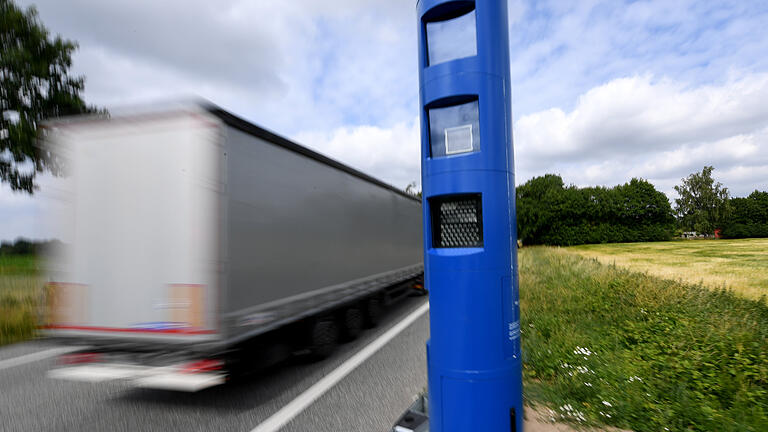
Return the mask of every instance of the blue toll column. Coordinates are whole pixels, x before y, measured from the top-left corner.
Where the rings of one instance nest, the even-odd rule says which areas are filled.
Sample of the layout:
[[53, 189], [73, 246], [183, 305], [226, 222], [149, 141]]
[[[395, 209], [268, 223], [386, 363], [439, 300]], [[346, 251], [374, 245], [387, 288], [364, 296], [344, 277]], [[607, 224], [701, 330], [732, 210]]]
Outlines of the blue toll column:
[[429, 399], [429, 427], [431, 432], [462, 431], [522, 431], [523, 418], [517, 266], [515, 199], [511, 117], [507, 0], [454, 1], [436, 0], [418, 0], [418, 15], [424, 229], [425, 281], [430, 293], [430, 340], [427, 344]]

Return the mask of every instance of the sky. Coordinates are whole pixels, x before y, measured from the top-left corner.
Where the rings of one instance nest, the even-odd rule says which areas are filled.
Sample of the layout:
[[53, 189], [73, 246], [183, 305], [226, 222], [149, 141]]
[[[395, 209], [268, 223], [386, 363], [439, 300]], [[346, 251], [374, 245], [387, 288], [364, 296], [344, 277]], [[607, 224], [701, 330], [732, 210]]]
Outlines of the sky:
[[[509, 0], [511, 76], [516, 183], [547, 173], [559, 173], [567, 184], [614, 186], [637, 176], [648, 180], [672, 199], [680, 179], [708, 164], [715, 167], [714, 176], [737, 197], [768, 187], [768, 2], [744, 0], [725, 1]], [[84, 98], [89, 104], [115, 109], [199, 96], [270, 130], [404, 189], [411, 180], [420, 184], [418, 78], [415, 0], [293, 0], [289, 1], [245, 0], [67, 0], [16, 0], [23, 7], [34, 4], [49, 31], [80, 43], [73, 59], [72, 73], [86, 76]], [[31, 197], [0, 185], [0, 239], [51, 237], [39, 220], [47, 179], [41, 178], [41, 192]]]

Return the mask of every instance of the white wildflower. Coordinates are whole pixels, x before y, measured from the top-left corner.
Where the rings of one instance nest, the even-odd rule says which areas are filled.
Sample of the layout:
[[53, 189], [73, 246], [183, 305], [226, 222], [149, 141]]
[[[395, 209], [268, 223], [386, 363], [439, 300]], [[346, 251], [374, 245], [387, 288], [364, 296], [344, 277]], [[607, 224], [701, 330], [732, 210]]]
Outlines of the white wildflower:
[[602, 404], [608, 407], [612, 407], [611, 403], [610, 403], [606, 401], [602, 401]]
[[575, 354], [580, 354], [586, 357], [586, 356], [590, 356], [592, 353], [589, 349], [584, 347], [584, 348], [577, 346], [575, 350], [572, 352]]

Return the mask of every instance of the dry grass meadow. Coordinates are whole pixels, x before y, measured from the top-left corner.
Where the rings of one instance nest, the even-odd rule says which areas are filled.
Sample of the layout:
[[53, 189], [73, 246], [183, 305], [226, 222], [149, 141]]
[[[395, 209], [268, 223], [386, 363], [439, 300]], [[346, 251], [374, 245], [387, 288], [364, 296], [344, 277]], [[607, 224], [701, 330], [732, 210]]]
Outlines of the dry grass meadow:
[[700, 284], [708, 288], [717, 289], [727, 288], [747, 298], [758, 299], [763, 295], [768, 295], [768, 239], [739, 239], [737, 240], [687, 240], [663, 242], [611, 244], [594, 244], [569, 247], [564, 249], [587, 258], [593, 258], [604, 264], [618, 266], [668, 279], [681, 281], [691, 284]]
[[38, 260], [32, 256], [0, 256], [0, 346], [3, 345], [28, 339], [34, 336], [37, 322], [38, 308], [42, 293], [41, 289], [42, 285], [40, 276]]

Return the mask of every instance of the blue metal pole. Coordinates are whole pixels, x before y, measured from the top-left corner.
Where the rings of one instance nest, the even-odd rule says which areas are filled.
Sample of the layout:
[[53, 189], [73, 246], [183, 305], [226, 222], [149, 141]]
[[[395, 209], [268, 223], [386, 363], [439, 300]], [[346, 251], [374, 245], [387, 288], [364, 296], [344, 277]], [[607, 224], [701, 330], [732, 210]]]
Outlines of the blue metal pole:
[[515, 199], [511, 119], [507, 0], [418, 0], [419, 66], [420, 86], [425, 269], [425, 281], [430, 293], [430, 340], [427, 344], [430, 432], [461, 431], [523, 431], [523, 415], [517, 265]]

